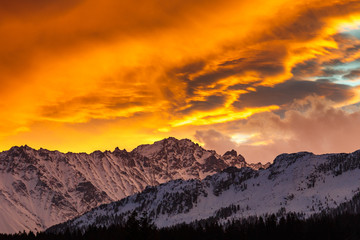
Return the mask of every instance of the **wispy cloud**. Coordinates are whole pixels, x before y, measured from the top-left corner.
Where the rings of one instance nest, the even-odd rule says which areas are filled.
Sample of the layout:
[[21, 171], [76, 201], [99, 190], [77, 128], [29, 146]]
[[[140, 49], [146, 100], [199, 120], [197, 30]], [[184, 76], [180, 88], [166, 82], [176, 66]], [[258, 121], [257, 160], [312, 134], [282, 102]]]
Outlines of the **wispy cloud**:
[[[312, 151], [316, 153], [341, 152], [350, 152], [359, 148], [357, 139], [360, 132], [358, 125], [360, 121], [360, 111], [349, 112], [336, 108], [332, 107], [333, 102], [318, 96], [311, 96], [303, 99], [295, 100], [282, 116], [275, 113], [263, 113], [251, 116], [244, 122], [233, 123], [228, 126], [217, 129], [199, 131], [195, 134], [195, 138], [209, 148], [217, 148], [222, 152], [226, 151], [230, 146], [243, 154], [250, 162], [267, 161], [271, 161], [279, 154], [285, 152]], [[244, 137], [241, 142], [236, 142], [239, 140], [231, 136], [239, 135]]]

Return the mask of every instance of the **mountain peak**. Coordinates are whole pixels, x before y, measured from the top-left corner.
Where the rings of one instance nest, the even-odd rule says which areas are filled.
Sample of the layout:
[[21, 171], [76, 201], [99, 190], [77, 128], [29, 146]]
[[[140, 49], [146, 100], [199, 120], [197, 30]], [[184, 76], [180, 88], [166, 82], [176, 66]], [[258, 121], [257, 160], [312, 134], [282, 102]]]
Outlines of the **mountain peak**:
[[233, 148], [231, 151], [228, 151], [223, 155], [226, 156], [228, 155], [236, 157], [237, 155], [237, 150], [236, 152]]
[[178, 139], [174, 137], [169, 137], [161, 140], [157, 141], [152, 144], [147, 144], [150, 145], [163, 144], [164, 146], [167, 145], [181, 144], [181, 145], [186, 146], [198, 145], [191, 140], [186, 138], [182, 139]]
[[116, 147], [113, 152], [115, 153], [116, 152], [127, 152], [127, 150], [125, 149], [122, 150], [118, 147]]
[[[130, 216], [133, 211], [144, 213], [157, 227], [165, 227], [185, 223], [203, 222], [221, 223], [255, 217], [264, 217], [273, 214], [278, 218], [285, 217], [287, 213], [298, 214], [304, 219], [318, 214], [341, 213], [350, 209], [350, 213], [354, 213], [359, 205], [359, 189], [358, 178], [360, 171], [360, 151], [348, 154], [344, 153], [316, 155], [308, 152], [302, 152], [290, 154], [281, 154], [276, 158], [276, 162], [267, 169], [257, 171], [249, 168], [243, 168], [239, 169], [232, 167], [227, 168], [220, 172], [201, 180], [197, 179], [170, 181], [124, 199], [94, 209], [79, 217], [49, 229], [48, 232], [60, 232], [70, 229], [70, 231], [85, 230], [90, 226], [107, 227], [114, 223], [118, 223]], [[235, 157], [233, 153], [225, 156]]]
[[284, 153], [277, 156], [274, 160], [273, 164], [275, 165], [282, 164], [285, 162], [289, 165], [297, 161], [297, 160], [307, 156], [313, 156], [314, 154], [310, 152], [302, 151], [304, 152], [290, 153]]
[[[229, 155], [221, 156], [213, 150], [207, 150], [188, 139], [178, 139], [170, 137], [150, 144], [141, 145], [130, 152], [117, 148], [113, 151], [95, 151], [89, 154], [85, 153], [63, 153], [44, 149], [36, 150], [27, 146], [13, 147], [8, 151], [0, 152], [0, 179], [4, 176], [6, 184], [0, 184], [0, 200], [4, 193], [9, 200], [4, 203], [6, 209], [17, 209], [12, 213], [13, 219], [6, 219], [10, 226], [7, 230], [1, 223], [6, 217], [0, 212], [0, 232], [16, 232], [24, 230], [40, 230], [52, 224], [67, 220], [101, 204], [108, 203], [142, 191], [147, 186], [153, 186], [177, 179], [195, 179], [199, 180], [230, 167], [236, 167], [240, 168], [246, 166], [256, 169], [255, 167], [246, 163], [242, 156], [233, 151], [229, 151]], [[24, 208], [17, 208], [19, 203], [23, 204]], [[28, 209], [24, 213], [22, 209]]]
[[21, 150], [23, 151], [36, 150], [32, 148], [27, 145], [22, 145], [20, 146], [14, 146], [9, 149], [9, 151], [17, 151]]

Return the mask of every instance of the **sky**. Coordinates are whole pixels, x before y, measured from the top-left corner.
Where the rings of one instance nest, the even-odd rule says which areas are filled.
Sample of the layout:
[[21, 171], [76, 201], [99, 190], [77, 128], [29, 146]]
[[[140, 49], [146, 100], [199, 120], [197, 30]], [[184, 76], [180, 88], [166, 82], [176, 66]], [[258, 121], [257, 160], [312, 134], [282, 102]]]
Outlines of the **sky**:
[[315, 153], [350, 152], [360, 148], [360, 1], [347, 0], [307, 1], [277, 0], [165, 0], [131, 0], [40, 0], [36, 1], [18, 0], [0, 0], [0, 150], [6, 150], [15, 145], [28, 145], [35, 148], [77, 152], [91, 152], [95, 150], [112, 150], [116, 147], [132, 150], [136, 146], [153, 142], [167, 137], [188, 138], [208, 149], [213, 149], [221, 154], [234, 148], [249, 162], [269, 162], [282, 152], [310, 151]]

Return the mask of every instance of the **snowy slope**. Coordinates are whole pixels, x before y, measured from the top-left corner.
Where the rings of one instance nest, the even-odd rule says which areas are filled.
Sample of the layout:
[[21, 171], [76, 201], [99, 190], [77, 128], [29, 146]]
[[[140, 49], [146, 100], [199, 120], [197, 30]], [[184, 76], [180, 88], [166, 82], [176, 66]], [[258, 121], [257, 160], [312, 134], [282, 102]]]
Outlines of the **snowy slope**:
[[248, 165], [242, 156], [233, 151], [228, 152], [223, 156], [218, 155], [215, 151], [208, 151], [187, 139], [179, 140], [172, 138], [168, 138], [150, 145], [142, 145], [130, 152], [118, 149], [112, 152], [108, 151], [103, 152], [97, 151], [90, 154], [82, 153], [61, 153], [57, 151], [49, 151], [44, 149], [36, 150], [27, 146], [15, 147], [0, 153], [0, 233], [12, 233], [25, 230], [42, 230], [52, 225], [65, 221], [85, 212], [101, 204], [112, 202], [141, 191], [147, 186], [154, 186], [175, 179], [201, 179], [231, 166], [241, 167], [245, 166], [260, 167], [256, 165]]
[[294, 212], [303, 213], [305, 217], [313, 214], [332, 209], [349, 200], [360, 191], [360, 150], [350, 154], [336, 154], [316, 155], [306, 152], [279, 155], [269, 168], [260, 170], [245, 168], [238, 169], [233, 167], [226, 169], [222, 172], [209, 176], [202, 180], [176, 180], [154, 187], [148, 187], [141, 193], [130, 196], [120, 201], [100, 206], [81, 216], [65, 223], [52, 227], [49, 231], [62, 231], [67, 228], [74, 229], [78, 228], [84, 230], [90, 225], [107, 226], [127, 218], [134, 210], [151, 218], [158, 227], [168, 226], [184, 222], [188, 223], [197, 220], [212, 218], [222, 222], [233, 219], [264, 215], [268, 213], [279, 213]]

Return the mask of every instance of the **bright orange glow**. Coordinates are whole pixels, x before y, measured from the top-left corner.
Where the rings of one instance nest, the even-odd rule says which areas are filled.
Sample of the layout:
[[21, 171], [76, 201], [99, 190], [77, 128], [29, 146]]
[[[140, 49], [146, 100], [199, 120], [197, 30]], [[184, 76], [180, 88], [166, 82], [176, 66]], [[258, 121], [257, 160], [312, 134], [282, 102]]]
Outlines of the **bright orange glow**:
[[[359, 29], [360, 5], [358, 1], [319, 0], [299, 1], [280, 0], [272, 1], [259, 0], [225, 1], [214, 0], [186, 1], [157, 1], [143, 0], [139, 2], [108, 0], [59, 1], [55, 0], [22, 5], [18, 0], [13, 3], [0, 3], [0, 85], [0, 149], [4, 150], [14, 145], [27, 144], [34, 147], [41, 147], [69, 151], [92, 151], [98, 149], [112, 149], [116, 146], [128, 148], [170, 136], [192, 138], [198, 129], [216, 129], [230, 132], [227, 124], [232, 126], [257, 114], [285, 111], [291, 102], [281, 102], [288, 96], [281, 96], [273, 102], [267, 102], [260, 96], [250, 101], [247, 97], [295, 80], [314, 80], [322, 70], [297, 69], [310, 62], [326, 66], [335, 62], [349, 63], [360, 58], [360, 51], [347, 50], [359, 43], [359, 39], [340, 37], [339, 32]], [[334, 96], [334, 107], [340, 107], [360, 102], [358, 87], [346, 88], [340, 93], [326, 85], [308, 95]], [[251, 145], [268, 145], [272, 139], [259, 139]], [[306, 96], [294, 96], [292, 101]]]
[[211, 112], [197, 113], [194, 115], [187, 116], [185, 119], [171, 123], [171, 127], [177, 127], [190, 124], [193, 125], [207, 125], [216, 123], [220, 123], [237, 120], [246, 118], [256, 113], [264, 112], [279, 109], [279, 107], [275, 105], [265, 107], [250, 109], [245, 109], [241, 111], [229, 111], [226, 109], [221, 109]]

